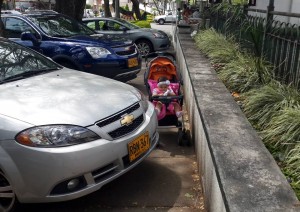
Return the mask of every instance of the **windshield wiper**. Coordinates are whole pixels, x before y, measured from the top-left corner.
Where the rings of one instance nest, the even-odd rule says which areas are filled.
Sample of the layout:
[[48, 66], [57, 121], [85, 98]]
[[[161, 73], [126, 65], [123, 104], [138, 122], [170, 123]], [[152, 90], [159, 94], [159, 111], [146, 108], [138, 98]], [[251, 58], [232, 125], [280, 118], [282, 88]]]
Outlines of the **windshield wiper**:
[[54, 71], [62, 69], [59, 67], [55, 67], [57, 68], [42, 69], [38, 70], [34, 70], [25, 72], [8, 77], [0, 81], [0, 85], [1, 84], [9, 82], [16, 81], [22, 79], [28, 78], [29, 77], [38, 75], [43, 74], [45, 73]]

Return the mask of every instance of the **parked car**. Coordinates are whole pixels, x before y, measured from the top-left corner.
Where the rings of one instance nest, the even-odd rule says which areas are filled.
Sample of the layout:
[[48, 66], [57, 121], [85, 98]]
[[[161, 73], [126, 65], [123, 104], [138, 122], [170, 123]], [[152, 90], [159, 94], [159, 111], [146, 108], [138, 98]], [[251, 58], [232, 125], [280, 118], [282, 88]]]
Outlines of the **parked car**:
[[40, 12], [36, 11], [32, 11], [32, 13], [20, 15], [4, 14], [2, 18], [5, 28], [5, 35], [10, 39], [18, 43], [38, 51], [51, 58], [58, 63], [66, 67], [111, 78], [123, 81], [127, 81], [136, 78], [137, 74], [141, 68], [141, 58], [136, 47], [132, 41], [127, 39], [114, 36], [106, 36], [98, 34], [93, 30], [78, 22], [62, 14], [44, 11]]
[[65, 68], [40, 54], [30, 49], [6, 39], [0, 38], [0, 170], [0, 211], [10, 211], [17, 202], [26, 203], [56, 202], [74, 199], [88, 194], [99, 189], [104, 185], [122, 175], [143, 161], [155, 147], [159, 138], [157, 131], [157, 118], [152, 105], [142, 93], [131, 85], [107, 78]]
[[165, 50], [169, 48], [171, 43], [169, 38], [167, 34], [160, 30], [146, 28], [142, 28], [131, 23], [123, 19], [117, 18], [110, 18], [100, 17], [98, 18], [84, 18], [83, 23], [90, 28], [101, 34], [126, 36], [130, 39], [134, 41], [138, 48], [141, 54], [144, 56], [154, 51], [160, 51]]
[[176, 14], [172, 12], [168, 12], [167, 14], [163, 15], [155, 16], [154, 19], [155, 22], [160, 24], [161, 25], [165, 24], [166, 23], [175, 23], [176, 21]]

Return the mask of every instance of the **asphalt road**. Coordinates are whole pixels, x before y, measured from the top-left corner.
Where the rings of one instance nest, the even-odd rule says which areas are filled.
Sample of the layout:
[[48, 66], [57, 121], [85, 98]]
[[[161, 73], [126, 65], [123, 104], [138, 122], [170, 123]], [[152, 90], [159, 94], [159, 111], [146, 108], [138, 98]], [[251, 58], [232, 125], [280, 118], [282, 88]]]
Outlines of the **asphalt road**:
[[[197, 212], [204, 212], [202, 191], [200, 185], [200, 180], [197, 169], [196, 158], [193, 146], [177, 146], [177, 134], [178, 130], [174, 128], [159, 130], [161, 146], [155, 149], [146, 160], [124, 175], [106, 185], [99, 190], [89, 195], [75, 200], [58, 203], [32, 204], [22, 204], [17, 211], [44, 212], [70, 212], [121, 211], [139, 212], [142, 211]], [[146, 93], [146, 90], [143, 81], [145, 66], [138, 77], [128, 83], [138, 88]], [[160, 28], [169, 33], [173, 26], [171, 24], [161, 25], [153, 24], [152, 28]]]

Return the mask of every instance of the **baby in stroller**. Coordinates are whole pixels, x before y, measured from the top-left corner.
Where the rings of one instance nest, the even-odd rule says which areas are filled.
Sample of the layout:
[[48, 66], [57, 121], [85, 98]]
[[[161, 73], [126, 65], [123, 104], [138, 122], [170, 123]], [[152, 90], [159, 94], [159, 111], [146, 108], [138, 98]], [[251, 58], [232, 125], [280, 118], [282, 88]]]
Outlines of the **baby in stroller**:
[[[164, 76], [160, 76], [157, 82], [157, 87], [155, 87], [152, 91], [152, 97], [159, 96], [176, 96], [175, 92], [173, 90], [170, 85], [170, 82], [167, 77]], [[167, 105], [166, 109], [171, 112], [174, 111], [177, 117], [180, 118], [182, 115], [182, 113], [180, 105], [176, 101], [172, 101]], [[154, 106], [155, 104], [155, 109], [159, 120], [163, 118], [164, 118], [165, 114], [162, 110], [164, 106], [164, 104], [160, 101], [153, 101]]]
[[183, 105], [183, 95], [181, 87], [182, 81], [180, 72], [177, 68], [175, 61], [175, 57], [173, 54], [166, 52], [155, 52], [147, 55], [145, 60], [147, 69], [144, 75], [144, 80], [148, 94], [149, 94], [149, 100], [155, 105], [155, 109], [158, 117], [158, 127], [163, 128], [177, 128], [178, 132], [177, 141], [180, 146], [184, 144], [190, 145], [189, 141], [187, 137], [186, 131], [183, 119], [178, 118], [183, 115], [182, 109]]

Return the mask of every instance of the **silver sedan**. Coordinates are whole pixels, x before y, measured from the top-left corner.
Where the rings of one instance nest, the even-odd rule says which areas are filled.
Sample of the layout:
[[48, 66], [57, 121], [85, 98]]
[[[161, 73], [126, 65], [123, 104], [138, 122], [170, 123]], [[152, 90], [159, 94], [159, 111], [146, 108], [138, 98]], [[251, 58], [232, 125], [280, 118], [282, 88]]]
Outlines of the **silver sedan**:
[[98, 33], [103, 34], [116, 35], [120, 35], [124, 36], [133, 41], [137, 46], [142, 56], [144, 56], [154, 51], [161, 51], [166, 50], [170, 47], [171, 43], [169, 38], [167, 34], [160, 30], [148, 28], [142, 28], [131, 23], [123, 19], [117, 18], [107, 18], [98, 17], [94, 18], [84, 18], [82, 22], [90, 28], [93, 29]]
[[83, 196], [99, 189], [104, 185], [130, 170], [146, 158], [155, 147], [159, 138], [157, 131], [157, 119], [153, 107], [139, 91], [130, 85], [110, 79], [65, 68], [35, 52], [10, 41], [0, 38], [0, 181], [0, 211], [10, 211], [17, 201], [24, 203], [53, 202], [69, 200]]

